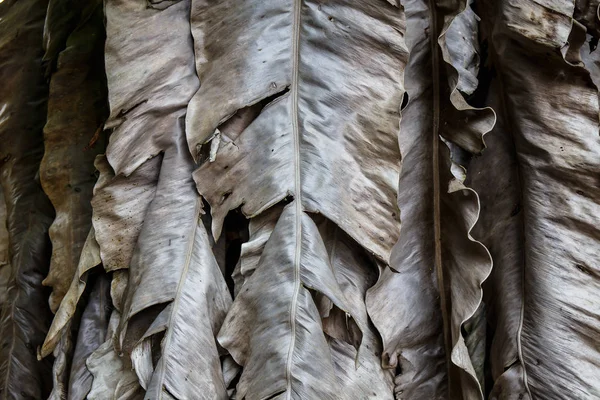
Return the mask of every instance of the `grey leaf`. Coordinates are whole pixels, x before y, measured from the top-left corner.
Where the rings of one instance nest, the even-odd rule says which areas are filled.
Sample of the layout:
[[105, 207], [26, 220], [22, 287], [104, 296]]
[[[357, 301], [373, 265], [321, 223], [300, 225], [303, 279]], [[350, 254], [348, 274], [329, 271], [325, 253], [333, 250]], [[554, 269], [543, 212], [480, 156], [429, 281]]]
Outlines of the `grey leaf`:
[[496, 117], [491, 109], [475, 109], [467, 104], [459, 90], [470, 91], [462, 74], [471, 73], [464, 66], [464, 60], [473, 60], [475, 49], [472, 38], [456, 43], [448, 43], [457, 22], [459, 27], [474, 24], [464, 19], [476, 18], [465, 2], [444, 1], [437, 4], [419, 0], [406, 0], [404, 4], [407, 16], [407, 41], [411, 53], [405, 76], [409, 102], [403, 112], [400, 133], [400, 146], [403, 158], [398, 193], [398, 202], [402, 215], [402, 228], [399, 241], [392, 253], [391, 268], [384, 269], [378, 283], [367, 294], [367, 309], [383, 339], [385, 366], [400, 369], [396, 381], [397, 399], [483, 398], [483, 394], [462, 331], [462, 326], [473, 316], [480, 305], [482, 296], [481, 285], [490, 272], [492, 265], [488, 251], [469, 234], [479, 215], [479, 201], [476, 193], [462, 184], [465, 171], [450, 158], [450, 148], [462, 147], [476, 154], [484, 148], [482, 136], [492, 128]]
[[490, 137], [494, 140], [489, 153], [473, 162], [473, 171], [494, 171], [494, 179], [490, 181], [473, 174], [473, 184], [484, 194], [481, 233], [496, 261], [496, 268], [487, 285], [493, 330], [492, 352], [490, 360], [495, 382], [491, 399], [541, 398], [546, 399], [592, 399], [600, 396], [599, 376], [600, 356], [594, 340], [600, 332], [598, 285], [599, 200], [600, 151], [598, 94], [588, 71], [574, 56], [586, 51], [576, 37], [581, 26], [573, 22], [575, 2], [522, 1], [517, 9], [508, 0], [485, 4], [484, 22], [491, 39], [491, 56], [499, 78], [489, 93], [489, 102], [501, 110], [502, 122]]

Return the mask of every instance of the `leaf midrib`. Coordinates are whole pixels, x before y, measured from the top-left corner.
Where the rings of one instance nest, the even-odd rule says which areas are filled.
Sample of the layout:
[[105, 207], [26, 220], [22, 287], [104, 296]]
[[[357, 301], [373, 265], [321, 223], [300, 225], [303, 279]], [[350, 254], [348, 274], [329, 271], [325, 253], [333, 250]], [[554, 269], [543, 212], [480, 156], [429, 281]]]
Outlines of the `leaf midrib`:
[[440, 92], [438, 38], [438, 25], [436, 7], [434, 0], [428, 0], [429, 16], [431, 28], [429, 37], [430, 45], [432, 68], [433, 115], [432, 128], [432, 141], [433, 205], [434, 227], [434, 263], [437, 277], [440, 302], [440, 307], [442, 315], [444, 343], [447, 371], [450, 371], [451, 359], [451, 341], [448, 317], [448, 306], [446, 300], [441, 245], [441, 211], [439, 151], [440, 97]]
[[298, 107], [298, 93], [299, 57], [301, 14], [302, 0], [294, 0], [293, 20], [292, 29], [292, 78], [290, 92], [292, 107], [291, 113], [292, 117], [292, 128], [294, 151], [294, 192], [295, 214], [295, 243], [294, 262], [293, 266], [294, 270], [294, 292], [290, 306], [290, 321], [291, 338], [286, 361], [286, 399], [291, 400], [292, 386], [292, 372], [293, 354], [295, 349], [296, 335], [296, 318], [298, 299], [300, 292], [300, 275], [302, 224], [302, 197], [301, 176], [299, 116]]
[[198, 222], [202, 208], [202, 201], [199, 197], [196, 201], [194, 216], [194, 223], [191, 228], [192, 230], [190, 240], [186, 254], [186, 259], [183, 270], [181, 274], [175, 294], [173, 305], [166, 327], [167, 327], [164, 342], [161, 358], [161, 363], [163, 364], [159, 378], [159, 385], [157, 385], [159, 392], [158, 400], [162, 399], [165, 388], [164, 383], [166, 372], [166, 361], [170, 348], [170, 343], [172, 339], [173, 330], [171, 327], [174, 316], [177, 312], [179, 305], [182, 291], [187, 279], [193, 251], [195, 246]]

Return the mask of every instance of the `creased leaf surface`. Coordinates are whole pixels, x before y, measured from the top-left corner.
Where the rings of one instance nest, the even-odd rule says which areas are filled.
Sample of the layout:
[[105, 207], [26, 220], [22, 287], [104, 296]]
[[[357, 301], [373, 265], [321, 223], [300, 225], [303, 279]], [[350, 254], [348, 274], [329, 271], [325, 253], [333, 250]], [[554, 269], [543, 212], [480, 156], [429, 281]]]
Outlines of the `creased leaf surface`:
[[[392, 246], [398, 236], [398, 212], [395, 201], [399, 162], [397, 134], [402, 93], [402, 68], [407, 57], [403, 36], [403, 11], [383, 1], [352, 2], [344, 1], [219, 2], [192, 1], [192, 32], [195, 40], [196, 68], [202, 85], [190, 103], [186, 132], [190, 149], [201, 165], [194, 175], [198, 190], [211, 206], [213, 236], [219, 237], [227, 212], [239, 207], [248, 218], [258, 218], [276, 204], [289, 200], [265, 243], [258, 263], [239, 264], [244, 281], [219, 334], [219, 341], [243, 369], [235, 394], [240, 398], [339, 398], [339, 385], [321, 320], [333, 306], [347, 313], [353, 335], [347, 339], [357, 346], [367, 326], [366, 318], [347, 301], [334, 274], [323, 239], [314, 222], [312, 212], [327, 217], [366, 250], [386, 264]], [[256, 234], [252, 246], [261, 249], [263, 241]], [[205, 147], [211, 147], [210, 156], [205, 160]]]
[[501, 109], [503, 123], [493, 132], [495, 151], [473, 162], [473, 168], [499, 171], [493, 182], [474, 178], [473, 184], [485, 193], [481, 232], [497, 262], [497, 268], [488, 283], [493, 331], [491, 362], [495, 383], [491, 395], [492, 399], [561, 399], [572, 398], [591, 399], [600, 396], [599, 377], [600, 356], [596, 343], [600, 330], [598, 286], [599, 244], [598, 211], [600, 164], [600, 145], [597, 90], [579, 57], [581, 42], [577, 38], [582, 28], [573, 18], [576, 13], [575, 2], [523, 1], [517, 9], [509, 1], [485, 2], [484, 25], [489, 31], [493, 64], [499, 77], [488, 97]]
[[86, 399], [92, 385], [93, 375], [87, 370], [86, 363], [87, 358], [105, 342], [111, 312], [110, 285], [110, 276], [101, 272], [99, 276], [96, 276], [88, 298], [88, 302], [81, 317], [73, 355], [72, 357], [69, 381], [68, 400], [82, 400]]
[[477, 194], [462, 184], [464, 171], [454, 164], [448, 147], [459, 146], [475, 154], [485, 147], [481, 137], [493, 127], [495, 117], [491, 109], [479, 110], [469, 106], [460, 92], [473, 92], [477, 62], [474, 35], [461, 34], [461, 27], [476, 26], [475, 15], [465, 2], [444, 1], [437, 3], [418, 0], [404, 2], [407, 18], [407, 43], [411, 52], [405, 78], [409, 102], [403, 112], [399, 139], [402, 156], [402, 171], [399, 182], [398, 201], [402, 217], [402, 228], [399, 241], [392, 252], [391, 268], [384, 269], [377, 284], [367, 293], [367, 309], [384, 342], [383, 362], [387, 367], [400, 368], [396, 381], [396, 390], [399, 398], [444, 399], [449, 398], [477, 399], [483, 396], [461, 328], [464, 322], [473, 316], [481, 302], [481, 284], [491, 271], [491, 260], [485, 248], [469, 235], [478, 217], [479, 205]]
[[[44, 157], [40, 166], [40, 179], [44, 191], [54, 206], [56, 216], [50, 228], [50, 236], [52, 243], [52, 256], [49, 273], [43, 283], [54, 290], [49, 299], [51, 309], [55, 313], [68, 289], [76, 270], [81, 252], [91, 225], [92, 208], [90, 203], [93, 187], [96, 180], [94, 159], [98, 153], [104, 151], [105, 139], [100, 136], [93, 147], [87, 147], [95, 133], [99, 133], [107, 112], [105, 81], [103, 63], [104, 31], [101, 5], [97, 0], [75, 8], [71, 12], [82, 14], [78, 17], [79, 27], [69, 33], [65, 48], [58, 57], [57, 70], [51, 77], [48, 107], [48, 119], [44, 128]], [[47, 29], [49, 35], [62, 34], [54, 29]]]

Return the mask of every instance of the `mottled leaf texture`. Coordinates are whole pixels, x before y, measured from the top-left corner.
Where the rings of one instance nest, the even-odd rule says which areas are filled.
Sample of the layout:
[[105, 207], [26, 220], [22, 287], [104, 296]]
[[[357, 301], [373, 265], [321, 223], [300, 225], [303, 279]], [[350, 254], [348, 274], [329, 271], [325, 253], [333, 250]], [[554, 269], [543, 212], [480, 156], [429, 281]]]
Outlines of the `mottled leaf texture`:
[[193, 68], [193, 59], [188, 12], [184, 1], [163, 11], [147, 8], [145, 1], [132, 1], [111, 1], [105, 4], [107, 38], [106, 47], [106, 69], [109, 93], [110, 115], [105, 127], [113, 130], [106, 155], [109, 162], [96, 163], [101, 175], [94, 191], [93, 208], [93, 223], [100, 246], [105, 268], [110, 271], [129, 268], [134, 249], [147, 209], [155, 194], [163, 151], [170, 145], [179, 119], [184, 116], [187, 104], [199, 84]]
[[[185, 129], [185, 115], [189, 101], [198, 88], [189, 18], [190, 1], [182, 1], [167, 7], [149, 8], [144, 1], [117, 1], [106, 2], [107, 28], [107, 71], [112, 116], [106, 125], [114, 127], [107, 153], [108, 161], [124, 185], [111, 185], [117, 207], [132, 208], [139, 212], [140, 199], [127, 192], [133, 186], [135, 175], [147, 176], [141, 186], [152, 192], [135, 240], [126, 239], [125, 250], [131, 256], [122, 260], [124, 266], [129, 266], [128, 289], [125, 296], [118, 335], [119, 350], [131, 358], [123, 363], [132, 364], [148, 399], [168, 398], [189, 399], [201, 396], [213, 399], [228, 398], [215, 337], [230, 306], [231, 297], [224, 278], [212, 252], [211, 243], [201, 218], [203, 211], [202, 199], [196, 191], [192, 176], [194, 165], [186, 143]], [[117, 254], [124, 248], [121, 243], [115, 241], [116, 227], [108, 223], [103, 226], [105, 234], [99, 241], [101, 249]]]
[[375, 287], [368, 292], [367, 303], [369, 314], [382, 336], [384, 345], [383, 362], [387, 367], [398, 368], [396, 390], [398, 399], [478, 399], [484, 396], [463, 333], [464, 323], [469, 320], [480, 306], [482, 294], [480, 286], [491, 271], [491, 260], [485, 248], [470, 236], [470, 230], [478, 219], [479, 205], [477, 194], [462, 184], [464, 170], [454, 164], [448, 147], [460, 147], [475, 153], [483, 148], [482, 136], [492, 128], [495, 114], [489, 109], [478, 110], [468, 106], [461, 93], [471, 93], [475, 90], [478, 64], [476, 41], [476, 16], [465, 2], [406, 0], [404, 4], [407, 18], [407, 42], [410, 53], [405, 79], [409, 102], [401, 114], [400, 141], [402, 164], [398, 193], [398, 202], [402, 218], [400, 238], [392, 253], [390, 268], [384, 269]]
[[198, 88], [198, 79], [194, 71], [189, 19], [189, 2], [182, 1], [164, 10], [150, 9], [146, 2], [141, 0], [131, 1], [116, 0], [105, 3], [107, 41], [106, 46], [106, 72], [108, 81], [110, 116], [105, 128], [114, 128], [107, 151], [107, 158], [116, 175], [128, 176], [150, 158], [164, 151], [172, 142], [174, 127], [185, 113], [190, 98]]
[[[597, 344], [600, 333], [600, 250], [600, 205], [600, 142], [598, 122], [598, 96], [589, 74], [578, 59], [582, 27], [573, 21], [575, 6], [573, 2], [539, 1], [520, 1], [517, 9], [511, 1], [489, 2], [482, 4], [483, 25], [488, 31], [495, 82], [489, 93], [489, 103], [499, 111], [499, 124], [490, 136], [489, 152], [472, 163], [473, 185], [483, 194], [482, 223], [478, 230], [495, 259], [495, 269], [486, 286], [493, 337], [490, 360], [494, 382], [490, 399], [594, 399], [600, 397], [600, 355]], [[482, 171], [493, 172], [493, 179], [485, 178]]]
[[128, 269], [148, 207], [155, 194], [161, 155], [149, 160], [128, 176], [118, 175], [116, 176], [105, 155], [99, 155], [95, 161], [95, 166], [99, 174], [98, 180], [94, 188], [94, 195], [92, 199], [93, 214], [92, 221], [95, 233], [95, 237], [101, 245], [100, 250], [103, 265], [106, 271], [116, 271]]
[[355, 268], [332, 259], [314, 220], [320, 213], [356, 242], [360, 249], [386, 264], [399, 231], [398, 214], [395, 198], [399, 167], [397, 134], [403, 89], [401, 72], [407, 56], [403, 35], [403, 10], [381, 1], [281, 1], [215, 2], [192, 0], [192, 19], [197, 71], [202, 84], [189, 106], [186, 131], [190, 149], [201, 165], [194, 175], [198, 190], [211, 206], [213, 236], [219, 238], [227, 212], [240, 207], [246, 217], [258, 218], [276, 204], [288, 201], [265, 244], [254, 272], [245, 279], [219, 334], [219, 342], [243, 368], [236, 391], [237, 398], [336, 399], [343, 396], [341, 386], [355, 379], [376, 379], [372, 390], [384, 390], [377, 396], [390, 397], [381, 366], [373, 371], [358, 363], [358, 372], [337, 373], [343, 349], [334, 351], [336, 366], [332, 358], [326, 326], [320, 320], [333, 312], [345, 313], [348, 325], [341, 345], [353, 358], [356, 350], [343, 347], [348, 341], [367, 357], [372, 340], [363, 306], [353, 303], [337, 279], [334, 267]]
[[88, 146], [101, 126], [106, 115], [106, 94], [103, 62], [104, 32], [101, 1], [84, 2], [81, 7], [78, 27], [71, 33], [58, 59], [57, 70], [51, 77], [48, 107], [48, 117], [44, 132], [45, 153], [40, 168], [41, 185], [54, 206], [56, 216], [50, 228], [50, 235], [53, 250], [49, 273], [43, 283], [53, 289], [50, 299], [50, 307], [55, 312], [68, 289], [78, 264], [80, 254], [91, 226], [92, 207], [90, 203], [93, 187], [96, 180], [94, 159], [98, 153], [104, 150], [104, 137], [99, 137], [92, 146]]
[[193, 400], [197, 399], [278, 400], [600, 400], [600, 49], [600, 0], [0, 0], [0, 400]]
[[[98, 1], [73, 3], [66, 0], [52, 0], [49, 5], [44, 30], [47, 59], [51, 73], [47, 121], [44, 130], [44, 157], [40, 166], [40, 177], [42, 186], [55, 208], [56, 216], [49, 231], [53, 249], [49, 272], [42, 284], [53, 287], [49, 302], [53, 313], [57, 311], [73, 280], [81, 278], [77, 272], [80, 256], [90, 230], [92, 209], [90, 202], [96, 177], [94, 163], [95, 155], [105, 147], [104, 138], [99, 135], [101, 125], [107, 113], [103, 55], [104, 49], [104, 32], [102, 6]], [[55, 361], [53, 367], [53, 390], [49, 399], [78, 398], [72, 395], [69, 382], [77, 382], [70, 378], [77, 335], [78, 321], [65, 320], [63, 316], [76, 310], [72, 292], [50, 330], [51, 341], [60, 339], [54, 351]], [[41, 353], [49, 353], [48, 338]], [[79, 381], [75, 388], [85, 391], [85, 387]]]
[[0, 179], [6, 205], [11, 275], [0, 319], [0, 399], [42, 399], [49, 395], [51, 384], [51, 360], [40, 362], [36, 361], [36, 349], [42, 343], [50, 322], [50, 311], [47, 305], [47, 294], [41, 284], [48, 270], [50, 251], [48, 229], [53, 217], [52, 207], [43, 193], [37, 178], [38, 169], [43, 153], [43, 130], [46, 114], [47, 87], [43, 75], [42, 60], [43, 52], [41, 38], [47, 2], [38, 0], [6, 0], [0, 4]]

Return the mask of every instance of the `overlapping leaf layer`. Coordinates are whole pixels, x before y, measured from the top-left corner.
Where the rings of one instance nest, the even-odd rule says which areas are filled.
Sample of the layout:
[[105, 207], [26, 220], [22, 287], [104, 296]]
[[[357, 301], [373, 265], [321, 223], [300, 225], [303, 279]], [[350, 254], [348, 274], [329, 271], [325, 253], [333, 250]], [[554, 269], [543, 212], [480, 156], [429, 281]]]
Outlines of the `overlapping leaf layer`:
[[600, 399], [600, 110], [599, 5], [598, 0], [243, 0], [91, 0], [0, 0], [0, 399], [451, 399]]

